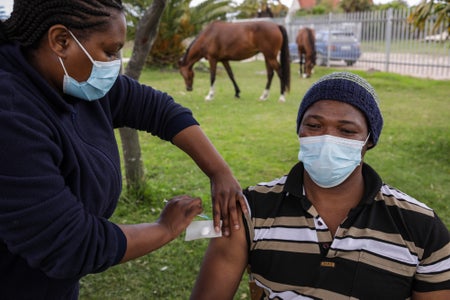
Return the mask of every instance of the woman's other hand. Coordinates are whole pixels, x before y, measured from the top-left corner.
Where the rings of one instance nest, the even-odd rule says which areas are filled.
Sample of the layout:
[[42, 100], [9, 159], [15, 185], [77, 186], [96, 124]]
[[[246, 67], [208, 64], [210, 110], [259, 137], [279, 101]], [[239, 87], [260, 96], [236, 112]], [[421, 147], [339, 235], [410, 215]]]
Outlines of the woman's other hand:
[[203, 212], [202, 203], [201, 198], [193, 198], [189, 196], [185, 195], [180, 195], [182, 196], [177, 196], [166, 202], [166, 204], [157, 222], [157, 223], [167, 229], [169, 235], [173, 236], [174, 239], [181, 234], [192, 221], [195, 216]]

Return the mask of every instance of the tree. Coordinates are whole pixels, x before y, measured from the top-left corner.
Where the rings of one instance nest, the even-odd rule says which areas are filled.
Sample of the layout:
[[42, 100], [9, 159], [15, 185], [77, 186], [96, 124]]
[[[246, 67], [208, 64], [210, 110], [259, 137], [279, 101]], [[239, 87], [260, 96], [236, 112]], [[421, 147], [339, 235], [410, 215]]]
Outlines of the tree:
[[370, 10], [371, 6], [373, 5], [373, 1], [371, 0], [342, 0], [340, 3], [340, 7], [347, 13], [363, 11]]
[[[186, 9], [191, 0], [169, 0], [170, 8], [165, 14], [166, 0], [129, 0], [125, 5], [128, 13], [127, 18], [132, 25], [131, 30], [129, 30], [130, 35], [134, 37], [134, 44], [130, 60], [125, 70], [124, 74], [138, 80], [145, 65], [146, 60], [155, 41], [159, 35], [160, 27], [164, 29], [162, 34], [161, 41], [165, 38], [172, 39], [168, 33], [178, 32], [177, 27], [188, 19], [183, 14], [192, 10]], [[144, 183], [143, 178], [144, 173], [138, 134], [136, 130], [128, 128], [121, 128], [119, 131], [122, 142], [123, 157], [125, 168], [126, 183], [129, 190], [139, 192]], [[196, 11], [203, 14], [203, 18], [197, 18], [197, 24], [199, 29], [203, 22], [208, 22], [215, 17], [223, 3], [228, 2], [223, 0], [207, 0], [201, 9], [193, 9]], [[174, 20], [180, 21], [169, 24], [166, 22]], [[181, 43], [180, 37], [175, 38]], [[172, 18], [175, 14], [179, 18]]]
[[147, 65], [164, 67], [165, 66], [176, 66], [179, 59], [185, 51], [185, 47], [182, 42], [187, 38], [198, 34], [205, 24], [207, 24], [214, 20], [222, 20], [226, 19], [226, 14], [232, 10], [229, 0], [207, 0], [194, 7], [190, 7], [191, 0], [168, 0], [166, 8], [161, 19], [160, 26], [157, 37], [149, 55], [147, 61]]
[[408, 8], [408, 3], [404, 0], [394, 0], [389, 2], [376, 5], [373, 6], [373, 9], [376, 10], [386, 10], [390, 8], [391, 8], [395, 10], [406, 9]]
[[237, 16], [238, 19], [242, 19], [251, 18], [255, 17], [260, 6], [260, 1], [258, 0], [244, 0], [238, 7], [239, 13]]
[[432, 31], [434, 32], [442, 25], [447, 28], [447, 32], [450, 36], [450, 0], [433, 0], [427, 1], [425, 0], [419, 4], [410, 15], [408, 18], [408, 21], [418, 28], [423, 29], [425, 25], [427, 20], [432, 17], [436, 18]]
[[235, 12], [236, 8], [231, 5], [233, 1], [227, 0], [207, 0], [202, 2], [196, 6], [190, 8], [189, 13], [189, 21], [194, 27], [194, 35], [197, 35], [203, 28], [207, 24], [208, 24], [214, 20], [226, 20], [228, 12], [229, 13]]
[[186, 12], [189, 10], [189, 6], [190, 0], [167, 0], [167, 7], [161, 17], [160, 27], [155, 41], [146, 60], [146, 65], [163, 67], [169, 65], [176, 66], [176, 63], [181, 56], [184, 50], [182, 43], [185, 37], [189, 36], [193, 31], [193, 27], [190, 23]]
[[[166, 4], [165, 0], [153, 0], [153, 1], [141, 18], [137, 26], [135, 33], [134, 45], [129, 63], [127, 65], [124, 73], [128, 76], [138, 80], [140, 76], [147, 56], [156, 37], [161, 17]], [[132, 190], [139, 190], [143, 184], [143, 165], [141, 157], [141, 153], [138, 134], [136, 130], [128, 128], [121, 128], [119, 131], [122, 142], [123, 156], [124, 161], [127, 187]]]
[[271, 12], [273, 13], [273, 17], [277, 18], [286, 16], [288, 8], [282, 4], [279, 0], [244, 0], [239, 6], [238, 4], [237, 10], [239, 13], [237, 16], [238, 19], [254, 18], [258, 16], [258, 11], [263, 11], [267, 9], [265, 8], [270, 8]]

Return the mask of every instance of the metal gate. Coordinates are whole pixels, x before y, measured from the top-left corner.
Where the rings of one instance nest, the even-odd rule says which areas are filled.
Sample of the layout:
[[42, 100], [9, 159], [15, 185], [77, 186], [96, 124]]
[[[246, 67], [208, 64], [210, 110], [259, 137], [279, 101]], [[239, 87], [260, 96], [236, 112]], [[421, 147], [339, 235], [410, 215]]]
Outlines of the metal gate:
[[408, 22], [408, 17], [411, 13], [411, 9], [395, 10], [391, 8], [387, 10], [336, 14], [331, 13], [327, 15], [298, 17], [289, 20], [281, 19], [274, 19], [273, 21], [286, 27], [290, 42], [294, 42], [298, 30], [303, 27], [312, 27], [316, 32], [338, 30], [351, 32], [356, 36], [360, 43], [361, 56], [353, 66], [345, 66], [345, 62], [331, 61], [326, 62], [329, 67], [341, 64], [345, 67], [368, 70], [377, 70], [419, 77], [448, 80], [450, 79], [450, 40], [447, 29], [448, 24], [443, 24], [433, 33], [434, 18], [429, 18], [423, 30], [418, 29]]

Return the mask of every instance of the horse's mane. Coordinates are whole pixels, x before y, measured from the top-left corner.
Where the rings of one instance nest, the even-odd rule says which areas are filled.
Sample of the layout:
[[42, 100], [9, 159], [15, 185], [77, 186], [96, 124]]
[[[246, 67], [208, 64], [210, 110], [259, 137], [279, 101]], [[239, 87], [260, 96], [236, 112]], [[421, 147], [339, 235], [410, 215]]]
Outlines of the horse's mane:
[[181, 63], [184, 65], [186, 62], [187, 57], [191, 48], [193, 45], [201, 35], [203, 32], [203, 31], [199, 33], [190, 44], [186, 50], [184, 55], [183, 56], [181, 60]]
[[198, 38], [202, 36], [203, 33], [215, 23], [220, 22], [220, 20], [217, 20], [213, 21], [198, 34], [197, 35], [194, 39], [190, 44], [186, 50], [185, 53], [181, 59], [181, 63], [184, 65], [186, 62], [186, 60], [190, 50], [194, 44], [198, 39]]

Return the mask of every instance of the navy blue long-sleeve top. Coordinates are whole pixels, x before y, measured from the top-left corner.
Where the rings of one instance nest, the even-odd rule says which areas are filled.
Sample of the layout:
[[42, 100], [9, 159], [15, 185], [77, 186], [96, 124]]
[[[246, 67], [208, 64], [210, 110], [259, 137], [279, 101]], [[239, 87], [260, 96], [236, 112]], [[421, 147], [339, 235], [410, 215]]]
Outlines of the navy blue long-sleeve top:
[[119, 153], [113, 129], [125, 126], [145, 131], [169, 141], [184, 128], [198, 124], [190, 110], [178, 104], [167, 94], [153, 89], [125, 76], [119, 76], [111, 91], [101, 100], [90, 102], [67, 96], [60, 96], [25, 59], [19, 47], [13, 44], [2, 44], [0, 48], [0, 299], [76, 299], [78, 295], [78, 281], [84, 275], [102, 271], [118, 263], [125, 253], [126, 239], [119, 227], [108, 220], [115, 208], [121, 191], [121, 174]]

